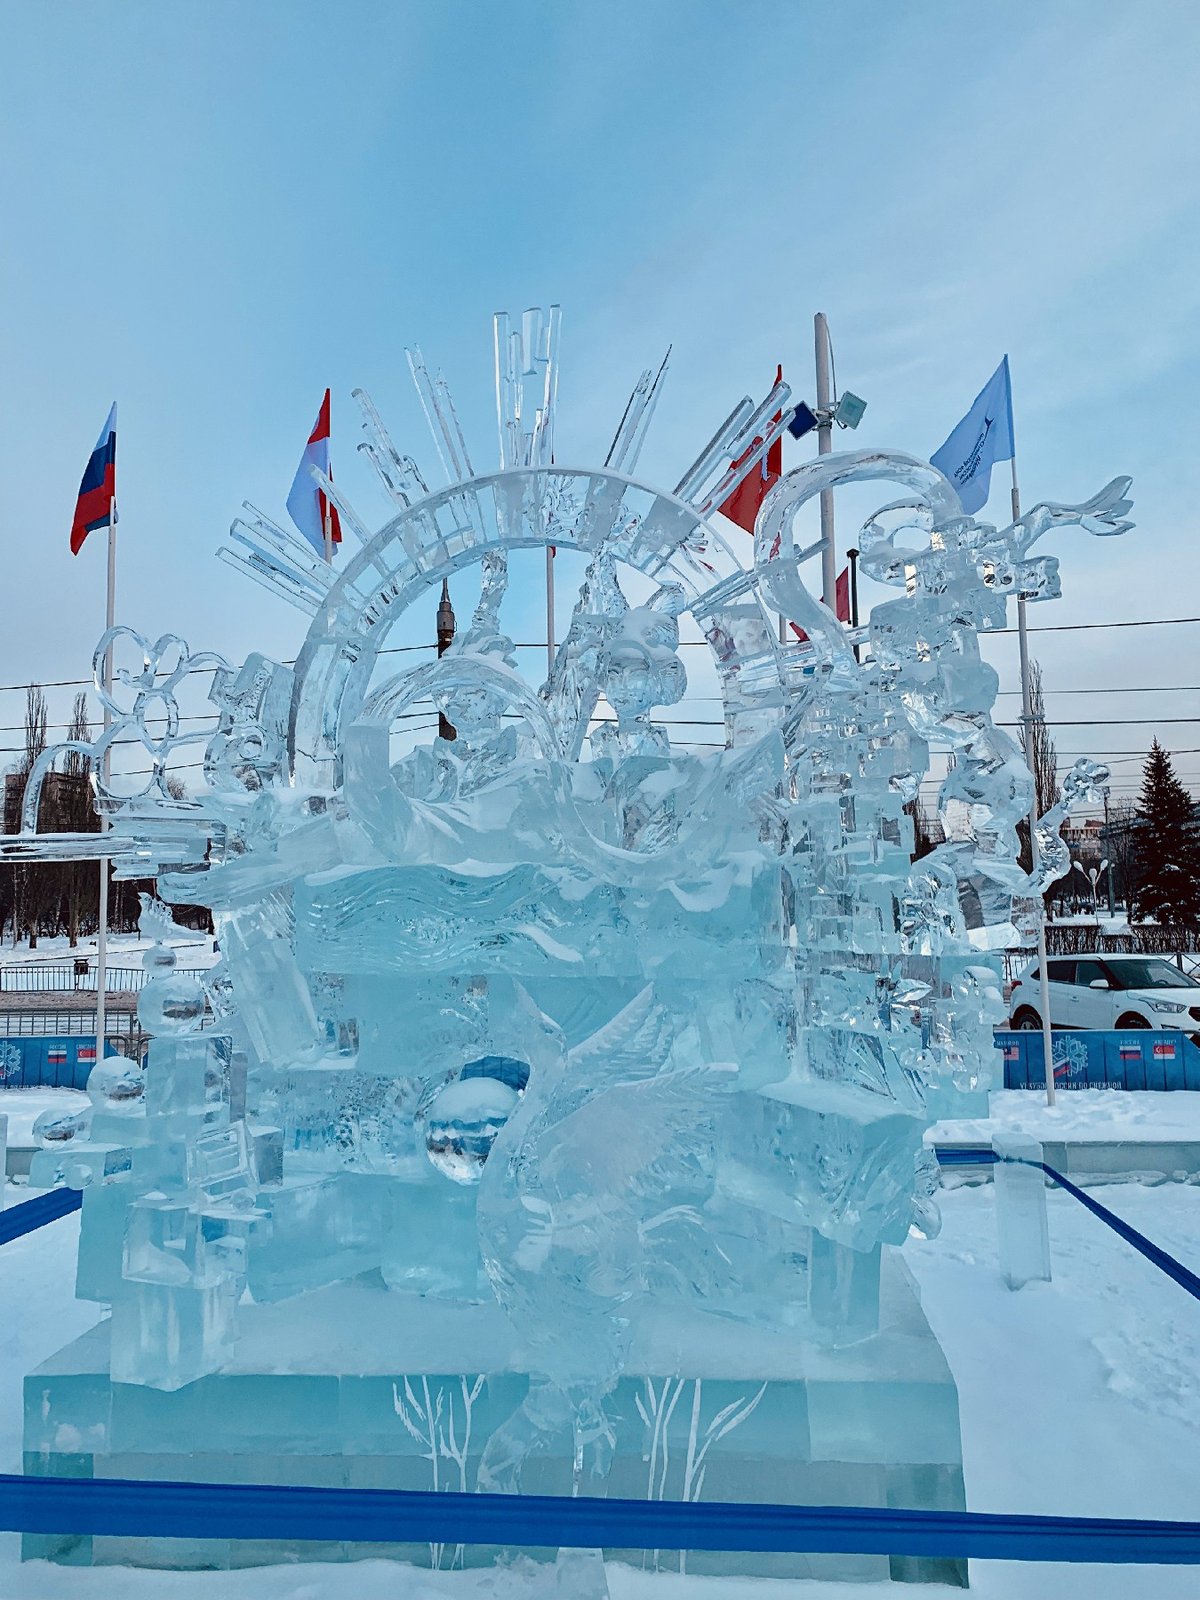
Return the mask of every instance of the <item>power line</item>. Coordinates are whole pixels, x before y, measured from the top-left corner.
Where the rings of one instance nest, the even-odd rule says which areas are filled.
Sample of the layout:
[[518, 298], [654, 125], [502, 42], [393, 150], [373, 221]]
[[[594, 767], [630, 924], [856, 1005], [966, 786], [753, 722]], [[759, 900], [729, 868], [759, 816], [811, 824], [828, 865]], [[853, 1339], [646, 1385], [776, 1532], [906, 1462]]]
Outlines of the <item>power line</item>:
[[[1195, 624], [1200, 622], [1199, 616], [1069, 624], [1053, 624], [1030, 627], [1027, 631], [1031, 633], [1115, 629]], [[57, 680], [0, 685], [0, 692], [17, 692], [34, 688], [71, 687], [94, 687], [94, 680], [89, 679]], [[383, 655], [435, 650], [436, 645], [427, 644], [383, 648], [376, 654]], [[547, 641], [516, 642], [513, 648], [545, 650]], [[710, 648], [708, 640], [682, 640], [679, 648]], [[985, 638], [1018, 633], [1016, 628], [993, 629], [980, 636]], [[208, 673], [219, 669], [207, 666], [198, 668], [189, 668], [185, 676]], [[295, 665], [295, 658], [283, 661], [281, 665]]]
[[[1043, 686], [1043, 693], [1061, 695], [1183, 692], [1200, 693], [1200, 685], [1132, 685], [1121, 687], [1095, 687], [1062, 689]], [[999, 696], [1020, 697], [1022, 690], [1016, 689], [1007, 691], [998, 691]]]
[[[1190, 624], [1200, 623], [1200, 617], [1168, 618], [1069, 624], [1054, 624], [1028, 627], [1028, 633], [1043, 632], [1082, 631], [1101, 629], [1130, 628]], [[1015, 628], [1004, 628], [986, 631], [981, 637], [993, 637], [1000, 634], [1016, 634], [1019, 630]]]
[[[1101, 727], [1130, 725], [1137, 726], [1176, 724], [1200, 724], [1200, 717], [1168, 717], [1154, 716], [1149, 718], [1058, 719], [1034, 718], [1036, 724], [1047, 727], [1080, 726], [1092, 726]], [[1010, 721], [994, 724], [999, 727], [1020, 728], [1024, 725], [1021, 721]]]

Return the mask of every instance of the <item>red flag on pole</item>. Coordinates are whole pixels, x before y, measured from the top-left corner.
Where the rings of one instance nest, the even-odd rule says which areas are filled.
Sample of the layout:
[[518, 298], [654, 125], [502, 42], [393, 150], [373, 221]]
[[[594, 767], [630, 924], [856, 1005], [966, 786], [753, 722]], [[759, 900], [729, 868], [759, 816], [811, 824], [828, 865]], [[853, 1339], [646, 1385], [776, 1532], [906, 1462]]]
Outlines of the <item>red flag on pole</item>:
[[[835, 615], [839, 621], [849, 624], [851, 620], [850, 585], [849, 580], [849, 567], [847, 566], [836, 579]], [[793, 632], [800, 641], [805, 642], [809, 637], [805, 631], [793, 623], [788, 623]]]
[[[769, 447], [758, 466], [747, 475], [718, 509], [747, 532], [753, 534], [756, 517], [766, 495], [782, 477], [782, 440], [778, 437]], [[747, 451], [732, 464], [740, 465], [754, 449], [762, 443], [761, 438], [756, 438]], [[782, 367], [778, 366], [776, 382], [782, 381]]]
[[851, 620], [849, 569], [848, 565], [836, 578], [836, 588], [835, 613], [839, 621], [849, 624]]

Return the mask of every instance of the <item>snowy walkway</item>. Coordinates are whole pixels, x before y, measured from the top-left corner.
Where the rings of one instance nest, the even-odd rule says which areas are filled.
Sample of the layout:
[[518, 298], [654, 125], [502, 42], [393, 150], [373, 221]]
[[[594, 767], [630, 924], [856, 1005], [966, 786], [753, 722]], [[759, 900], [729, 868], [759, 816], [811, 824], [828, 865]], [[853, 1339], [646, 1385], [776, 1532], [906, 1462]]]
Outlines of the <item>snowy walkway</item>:
[[[905, 1252], [921, 1285], [924, 1304], [960, 1387], [968, 1504], [973, 1510], [1193, 1518], [1200, 1512], [1200, 1307], [1063, 1194], [1049, 1193], [1055, 1282], [1009, 1293], [997, 1275], [992, 1186], [946, 1192], [944, 1233], [934, 1242], [911, 1241]], [[18, 1564], [16, 1536], [0, 1535], [0, 1600], [425, 1600], [503, 1595], [488, 1574], [429, 1574], [375, 1562], [338, 1566], [293, 1565], [228, 1573], [179, 1574]], [[72, 1290], [78, 1219], [72, 1216], [2, 1250], [0, 1268], [0, 1470], [20, 1470], [21, 1375], [94, 1321], [93, 1308], [75, 1302]], [[972, 1593], [988, 1600], [1191, 1600], [1200, 1592], [1197, 1569], [1074, 1567], [972, 1562]], [[947, 1600], [954, 1591], [929, 1586], [874, 1586], [687, 1579], [614, 1568], [609, 1575], [613, 1600], [876, 1600], [885, 1592], [915, 1600]], [[1200, 1188], [1175, 1184], [1148, 1189], [1127, 1185], [1105, 1191], [1106, 1203], [1183, 1260], [1200, 1263]]]

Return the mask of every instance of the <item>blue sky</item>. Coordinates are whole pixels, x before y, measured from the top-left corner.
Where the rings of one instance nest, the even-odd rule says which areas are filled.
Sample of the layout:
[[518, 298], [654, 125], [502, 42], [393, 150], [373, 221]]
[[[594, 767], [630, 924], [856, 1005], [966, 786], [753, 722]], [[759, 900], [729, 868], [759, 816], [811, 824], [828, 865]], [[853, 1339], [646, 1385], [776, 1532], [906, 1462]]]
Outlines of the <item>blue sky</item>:
[[[103, 540], [71, 559], [66, 540], [79, 475], [112, 398], [119, 400], [120, 620], [183, 633], [198, 648], [294, 656], [305, 622], [213, 559], [243, 498], [278, 515], [323, 387], [332, 384], [334, 471], [372, 523], [387, 510], [357, 461], [353, 385], [370, 390], [403, 446], [430, 460], [402, 351], [415, 340], [449, 378], [479, 464], [492, 454], [490, 313], [558, 299], [565, 307], [560, 456], [601, 459], [633, 379], [673, 344], [672, 372], [642, 464], [647, 478], [673, 480], [741, 393], [763, 393], [779, 359], [799, 393], [810, 389], [813, 311], [829, 314], [840, 380], [870, 402], [857, 442], [932, 452], [1007, 349], [1011, 357], [1024, 499], [1081, 499], [1119, 471], [1133, 474], [1139, 528], [1119, 544], [1060, 539], [1065, 599], [1033, 610], [1034, 624], [1200, 615], [1196, 565], [1199, 115], [1194, 89], [1200, 10], [1183, 4], [865, 2], [852, 7], [711, 0], [346, 3], [125, 0], [34, 7], [6, 0], [0, 83], [0, 353], [7, 492], [0, 505], [10, 596], [0, 637], [0, 682], [81, 677], [103, 619]], [[1134, 724], [1058, 729], [1060, 750], [1141, 751], [1153, 727], [1178, 751], [1198, 747], [1200, 719], [1200, 692], [1072, 696], [1067, 689], [1200, 684], [1200, 626], [1038, 636], [1054, 717], [1135, 719]], [[1015, 648], [992, 645], [1007, 691], [1015, 687]], [[4, 693], [2, 724], [20, 722], [20, 695]], [[1200, 788], [1200, 754], [1178, 766]]]

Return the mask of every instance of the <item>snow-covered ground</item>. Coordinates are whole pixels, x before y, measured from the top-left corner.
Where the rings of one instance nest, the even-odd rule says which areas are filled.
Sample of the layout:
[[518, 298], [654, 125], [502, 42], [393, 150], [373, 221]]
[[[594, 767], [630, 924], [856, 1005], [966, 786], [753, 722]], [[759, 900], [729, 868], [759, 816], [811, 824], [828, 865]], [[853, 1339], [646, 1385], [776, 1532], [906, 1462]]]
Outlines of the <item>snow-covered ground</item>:
[[[36, 949], [31, 950], [26, 943], [0, 945], [0, 966], [61, 966], [84, 956], [94, 964], [97, 956], [97, 941], [95, 935], [80, 938], [73, 948], [66, 935], [50, 937], [39, 937]], [[212, 965], [220, 956], [214, 952], [212, 937], [180, 928], [178, 935], [169, 941], [176, 950], [179, 965], [183, 967], [201, 967]], [[155, 941], [140, 934], [111, 933], [107, 941], [107, 960], [110, 966], [134, 966], [140, 964], [140, 958]]]
[[[1200, 1495], [1200, 1306], [1062, 1193], [1048, 1193], [1055, 1280], [1010, 1293], [999, 1279], [991, 1185], [946, 1192], [944, 1232], [934, 1241], [912, 1240], [904, 1251], [920, 1283], [925, 1308], [959, 1384], [968, 1504], [976, 1510], [1194, 1519]], [[376, 1561], [336, 1567], [302, 1564], [224, 1573], [168, 1574], [126, 1569], [71, 1569], [18, 1561], [16, 1536], [0, 1537], [0, 1600], [429, 1600], [503, 1594], [490, 1574], [431, 1574]], [[71, 1216], [0, 1251], [0, 1471], [19, 1471], [21, 1375], [94, 1321], [94, 1308], [74, 1301], [72, 1292], [78, 1219]], [[1186, 1568], [1129, 1568], [977, 1562], [971, 1568], [973, 1594], [991, 1600], [1192, 1600], [1200, 1593], [1200, 1571]], [[879, 1600], [886, 1586], [687, 1579], [612, 1567], [608, 1578], [613, 1600]], [[1110, 1189], [1104, 1199], [1120, 1214], [1185, 1261], [1200, 1261], [1200, 1188], [1170, 1185]], [[896, 1587], [897, 1600], [945, 1600], [952, 1591], [925, 1585]]]
[[940, 1143], [987, 1141], [996, 1131], [1025, 1133], [1043, 1141], [1200, 1141], [1200, 1092], [1179, 1091], [1169, 1092], [1085, 1089], [1058, 1091], [1054, 1107], [1047, 1106], [1043, 1090], [999, 1090], [990, 1094], [990, 1116], [986, 1119], [947, 1119], [934, 1125], [927, 1138]]

